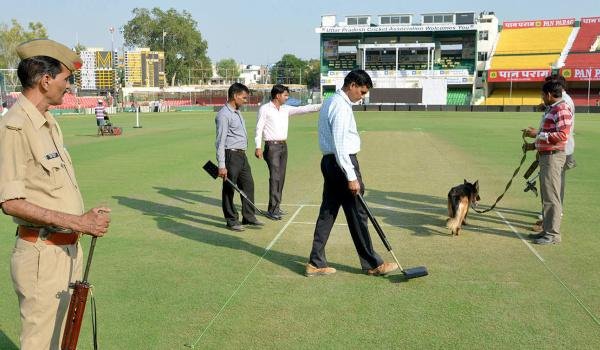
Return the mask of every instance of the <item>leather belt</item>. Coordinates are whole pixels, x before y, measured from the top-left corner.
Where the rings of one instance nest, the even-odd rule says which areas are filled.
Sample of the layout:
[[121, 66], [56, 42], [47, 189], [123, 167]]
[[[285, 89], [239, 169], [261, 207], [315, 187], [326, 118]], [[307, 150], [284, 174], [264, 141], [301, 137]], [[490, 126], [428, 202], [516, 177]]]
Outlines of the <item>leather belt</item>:
[[555, 154], [559, 152], [563, 152], [563, 150], [551, 150], [549, 151], [539, 151], [537, 152], [541, 155], [548, 155]]
[[229, 151], [241, 153], [245, 153], [247, 151], [244, 149], [226, 149], [226, 151]]
[[273, 140], [271, 141], [265, 141], [265, 144], [273, 145], [280, 144], [286, 144], [286, 140]]
[[67, 245], [76, 244], [80, 238], [80, 234], [70, 233], [54, 232], [44, 227], [38, 228], [30, 227], [19, 225], [17, 231], [20, 238], [24, 240], [32, 243], [36, 243], [38, 239], [41, 239], [45, 244], [50, 245]]

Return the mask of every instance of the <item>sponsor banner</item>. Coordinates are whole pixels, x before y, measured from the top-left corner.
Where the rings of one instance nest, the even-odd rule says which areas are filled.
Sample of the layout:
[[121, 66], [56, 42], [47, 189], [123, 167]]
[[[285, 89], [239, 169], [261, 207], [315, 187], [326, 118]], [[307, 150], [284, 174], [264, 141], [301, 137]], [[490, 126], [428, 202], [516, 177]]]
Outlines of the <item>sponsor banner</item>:
[[324, 27], [319, 27], [315, 29], [315, 33], [354, 33], [377, 32], [425, 32], [448, 31], [460, 31], [475, 30], [477, 29], [475, 24], [467, 24], [465, 25], [386, 25], [373, 27], [369, 26], [346, 26]]
[[573, 68], [565, 67], [560, 70], [560, 74], [568, 81], [596, 81], [600, 80], [600, 67], [580, 68]]
[[575, 23], [575, 18], [567, 18], [563, 19], [543, 20], [518, 21], [504, 22], [503, 29], [514, 29], [529, 28], [548, 27], [552, 27], [571, 26]]
[[[431, 74], [431, 71], [425, 70], [383, 70], [379, 71], [371, 70], [367, 70], [367, 72], [372, 78], [387, 77], [416, 77], [427, 76]], [[433, 76], [444, 77], [469, 77], [470, 75], [468, 69], [452, 69], [448, 70], [433, 70]], [[343, 78], [351, 71], [329, 71], [326, 75], [322, 75], [322, 79], [327, 78]]]
[[588, 17], [586, 18], [581, 18], [581, 23], [584, 24], [591, 24], [600, 23], [600, 17]]
[[488, 73], [487, 81], [492, 82], [532, 82], [545, 81], [543, 80], [552, 73], [550, 69], [545, 70], [490, 70]]

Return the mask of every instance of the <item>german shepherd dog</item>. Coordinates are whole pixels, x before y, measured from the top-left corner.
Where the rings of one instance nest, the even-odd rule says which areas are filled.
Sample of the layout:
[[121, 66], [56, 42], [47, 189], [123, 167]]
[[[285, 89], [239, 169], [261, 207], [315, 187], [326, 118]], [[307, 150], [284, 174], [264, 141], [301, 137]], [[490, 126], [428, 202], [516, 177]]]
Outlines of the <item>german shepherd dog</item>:
[[467, 225], [466, 220], [469, 207], [472, 204], [477, 205], [477, 202], [480, 200], [478, 180], [471, 184], [464, 179], [464, 183], [455, 187], [451, 188], [448, 194], [448, 213], [449, 217], [446, 222], [448, 227], [453, 235], [458, 235], [462, 225]]

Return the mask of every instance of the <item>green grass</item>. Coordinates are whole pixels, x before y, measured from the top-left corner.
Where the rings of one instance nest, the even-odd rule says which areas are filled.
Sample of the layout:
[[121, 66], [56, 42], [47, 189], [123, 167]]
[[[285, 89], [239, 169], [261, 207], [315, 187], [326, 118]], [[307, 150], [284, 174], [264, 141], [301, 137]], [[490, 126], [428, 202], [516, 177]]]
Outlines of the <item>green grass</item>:
[[[214, 158], [214, 113], [142, 114], [142, 129], [133, 129], [134, 114], [114, 116], [114, 123], [125, 128], [121, 137], [96, 137], [94, 117], [60, 117], [60, 121], [87, 207], [105, 203], [113, 209], [110, 234], [98, 241], [90, 276], [98, 306], [100, 344], [102, 349], [185, 349], [184, 343], [212, 349], [268, 348], [367, 349], [589, 349], [600, 343], [600, 244], [597, 202], [600, 192], [598, 153], [600, 136], [598, 115], [577, 115], [577, 168], [569, 171], [562, 228], [564, 237], [560, 246], [534, 246], [544, 263], [539, 260], [507, 223], [523, 237], [540, 207], [539, 198], [523, 192], [524, 181], [520, 175], [496, 210], [484, 215], [469, 213], [470, 224], [459, 237], [451, 237], [445, 227], [447, 189], [467, 179], [480, 181], [482, 204], [490, 204], [498, 197], [521, 157], [520, 129], [538, 123], [540, 114], [411, 112], [376, 112], [356, 113], [363, 146], [359, 158], [367, 190], [366, 197], [402, 263], [407, 266], [427, 265], [431, 276], [405, 282], [396, 277], [376, 278], [363, 275], [346, 226], [336, 224], [327, 247], [328, 260], [339, 273], [321, 279], [302, 276], [310, 249], [322, 189], [315, 115], [292, 118], [290, 125], [288, 175], [284, 192], [284, 221], [268, 221], [263, 229], [234, 233], [225, 229], [220, 206], [220, 184], [200, 169], [205, 160]], [[17, 298], [12, 289], [9, 264], [15, 225], [4, 215], [0, 222], [0, 349], [17, 349], [20, 325]], [[256, 200], [263, 208], [268, 198], [268, 174], [265, 162], [250, 158], [256, 187]], [[91, 349], [90, 320], [86, 314], [79, 349]], [[373, 230], [375, 249], [387, 260], [391, 259]], [[244, 113], [252, 140], [255, 113]], [[336, 223], [346, 224], [342, 212]], [[89, 239], [83, 239], [86, 256]]]

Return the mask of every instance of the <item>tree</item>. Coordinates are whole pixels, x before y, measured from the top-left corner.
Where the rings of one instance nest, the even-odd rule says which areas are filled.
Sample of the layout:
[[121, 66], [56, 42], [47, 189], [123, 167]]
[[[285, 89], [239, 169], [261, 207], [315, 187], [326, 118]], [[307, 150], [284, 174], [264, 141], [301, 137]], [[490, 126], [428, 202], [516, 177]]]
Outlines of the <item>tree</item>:
[[226, 80], [232, 81], [238, 78], [240, 74], [239, 66], [233, 58], [229, 58], [227, 59], [222, 59], [216, 63], [217, 74], [222, 77]]
[[28, 29], [24, 29], [16, 19], [11, 19], [11, 25], [3, 24], [0, 25], [0, 68], [17, 68], [20, 59], [17, 55], [15, 50], [18, 45], [26, 41], [34, 39], [47, 38], [47, 32], [45, 27], [39, 22], [29, 22]]
[[306, 62], [291, 54], [285, 54], [271, 69], [271, 83], [288, 84], [306, 84], [306, 75], [308, 67]]
[[208, 45], [197, 28], [197, 23], [192, 17], [190, 13], [184, 10], [180, 13], [172, 8], [166, 11], [156, 8], [151, 10], [143, 8], [136, 8], [131, 11], [134, 17], [122, 28], [126, 46], [133, 47], [147, 47], [154, 51], [165, 51], [165, 73], [171, 80], [171, 85], [175, 85], [175, 82], [186, 84], [188, 76], [192, 70], [200, 71], [203, 78], [210, 78], [211, 61], [207, 56], [207, 49]]
[[307, 62], [306, 83], [309, 89], [314, 88], [318, 88], [320, 85], [320, 60], [316, 59], [311, 59]]
[[73, 49], [79, 54], [83, 51], [85, 51], [87, 48], [83, 44], [79, 43], [77, 43]]

